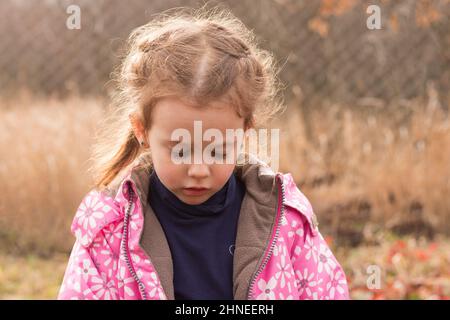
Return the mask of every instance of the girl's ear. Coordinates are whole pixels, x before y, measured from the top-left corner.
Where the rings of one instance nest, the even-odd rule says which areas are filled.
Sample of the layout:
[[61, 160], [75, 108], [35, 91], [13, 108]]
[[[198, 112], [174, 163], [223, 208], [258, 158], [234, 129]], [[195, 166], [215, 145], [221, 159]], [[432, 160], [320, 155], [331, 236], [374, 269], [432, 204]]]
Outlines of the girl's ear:
[[244, 132], [247, 132], [247, 130], [254, 128], [254, 119], [252, 116], [250, 119], [244, 122]]
[[145, 135], [145, 131], [144, 126], [141, 120], [137, 114], [135, 113], [130, 113], [129, 116], [130, 123], [133, 130], [134, 134], [141, 144], [141, 142], [147, 143], [146, 142]]
[[250, 122], [250, 124], [246, 124], [244, 127], [244, 133], [247, 134], [248, 130], [253, 128], [253, 126]]

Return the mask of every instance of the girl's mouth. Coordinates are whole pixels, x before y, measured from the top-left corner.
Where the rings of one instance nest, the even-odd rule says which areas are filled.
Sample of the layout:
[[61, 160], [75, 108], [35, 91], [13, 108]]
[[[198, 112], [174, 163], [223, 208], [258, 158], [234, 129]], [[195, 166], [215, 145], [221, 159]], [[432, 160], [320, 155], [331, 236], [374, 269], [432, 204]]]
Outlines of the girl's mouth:
[[183, 188], [183, 192], [185, 195], [192, 196], [199, 196], [204, 194], [209, 190], [208, 188], [196, 187], [192, 187], [188, 188]]

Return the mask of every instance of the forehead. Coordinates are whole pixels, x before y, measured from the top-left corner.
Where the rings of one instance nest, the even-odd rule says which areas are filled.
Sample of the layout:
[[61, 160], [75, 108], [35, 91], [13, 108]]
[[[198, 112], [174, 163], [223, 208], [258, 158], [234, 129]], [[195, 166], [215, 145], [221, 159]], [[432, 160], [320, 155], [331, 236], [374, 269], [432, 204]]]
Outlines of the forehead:
[[155, 105], [152, 111], [152, 128], [166, 134], [169, 134], [174, 130], [181, 128], [186, 129], [190, 131], [194, 131], [194, 121], [201, 121], [202, 130], [213, 128], [225, 132], [226, 129], [238, 129], [244, 127], [244, 119], [238, 116], [233, 107], [219, 102], [213, 103], [203, 107], [193, 106], [184, 102], [179, 99], [170, 97], [162, 99]]

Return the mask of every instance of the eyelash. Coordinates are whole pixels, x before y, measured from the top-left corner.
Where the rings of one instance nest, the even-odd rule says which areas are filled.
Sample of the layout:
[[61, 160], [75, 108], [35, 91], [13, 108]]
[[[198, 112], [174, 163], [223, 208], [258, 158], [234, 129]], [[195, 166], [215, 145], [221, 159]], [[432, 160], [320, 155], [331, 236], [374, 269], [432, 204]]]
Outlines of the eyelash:
[[[222, 153], [218, 152], [220, 153], [216, 153], [223, 156], [222, 157], [226, 156], [226, 152], [220, 152]], [[214, 155], [211, 155], [214, 157], [216, 154], [215, 150], [213, 150], [212, 153], [214, 152]]]
[[[178, 152], [178, 156], [181, 157], [183, 157], [184, 153], [183, 154], [183, 149], [182, 149]], [[222, 156], [222, 157], [226, 156], [226, 152], [220, 152], [222, 153], [217, 153], [217, 154]], [[214, 150], [212, 150], [211, 155], [211, 156], [215, 157], [214, 156], [216, 156], [216, 151]], [[171, 149], [173, 148], [169, 147], [169, 151], [171, 151]], [[213, 154], [214, 152], [214, 155]]]

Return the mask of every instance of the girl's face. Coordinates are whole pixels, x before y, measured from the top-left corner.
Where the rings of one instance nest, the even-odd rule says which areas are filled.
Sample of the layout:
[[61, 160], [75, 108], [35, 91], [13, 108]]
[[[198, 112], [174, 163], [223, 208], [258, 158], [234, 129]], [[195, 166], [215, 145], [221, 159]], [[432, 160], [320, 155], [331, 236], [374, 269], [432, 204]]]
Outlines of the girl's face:
[[[197, 108], [189, 105], [178, 99], [169, 97], [161, 100], [154, 106], [152, 113], [152, 122], [151, 127], [146, 138], [150, 147], [154, 170], [165, 187], [178, 197], [182, 201], [191, 205], [203, 203], [223, 187], [231, 175], [235, 167], [236, 155], [241, 146], [237, 141], [236, 136], [228, 141], [226, 137], [226, 129], [244, 130], [244, 119], [238, 116], [232, 108], [223, 104], [215, 103], [204, 108]], [[233, 145], [234, 150], [231, 162], [224, 159], [223, 163], [215, 163], [205, 162], [202, 155], [201, 161], [194, 161], [194, 152], [203, 155], [203, 151], [209, 152], [207, 146], [211, 144], [218, 145], [214, 143], [215, 139], [203, 139], [203, 135], [207, 129], [214, 129], [219, 130], [223, 138], [220, 144], [224, 143]], [[174, 139], [173, 132], [178, 129], [182, 129], [176, 132], [189, 132], [190, 140]], [[174, 152], [179, 156], [184, 156], [192, 160], [187, 163], [174, 162]], [[179, 152], [174, 149], [176, 145], [180, 146], [180, 142], [188, 147]], [[191, 156], [184, 153], [187, 149], [191, 149]], [[199, 124], [201, 120], [201, 131], [199, 136]], [[225, 158], [226, 148], [223, 148]], [[214, 156], [218, 155], [213, 151]], [[196, 135], [194, 138], [194, 130]]]

